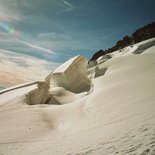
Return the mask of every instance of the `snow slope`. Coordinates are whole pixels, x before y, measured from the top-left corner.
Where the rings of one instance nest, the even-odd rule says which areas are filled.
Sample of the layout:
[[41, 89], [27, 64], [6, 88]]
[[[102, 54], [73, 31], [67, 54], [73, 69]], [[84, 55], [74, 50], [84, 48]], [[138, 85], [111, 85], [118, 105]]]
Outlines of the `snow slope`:
[[[117, 154], [122, 155], [155, 155], [155, 43], [155, 38], [134, 45], [133, 47], [128, 47], [119, 51], [112, 53], [108, 59], [101, 58], [97, 60], [97, 65], [91, 68], [85, 68], [79, 63], [75, 63], [78, 57], [74, 58], [61, 67], [61, 73], [65, 74], [66, 69], [70, 69], [70, 73], [78, 75], [80, 70], [82, 75], [87, 75], [90, 83], [90, 88], [84, 92], [76, 92], [61, 85], [49, 85], [54, 73], [51, 73], [44, 82], [51, 87], [43, 93], [51, 94], [47, 103], [47, 104], [28, 105], [26, 94], [31, 91], [40, 92], [40, 87], [36, 88], [36, 84], [31, 86], [25, 86], [0, 94], [0, 124], [1, 128], [0, 133], [0, 154], [15, 155], [31, 155], [82, 155], [86, 154], [97, 155], [113, 155]], [[72, 85], [72, 87], [78, 83], [76, 76], [72, 76], [77, 80]], [[138, 49], [142, 52], [134, 52]], [[60, 71], [58, 68], [55, 73]], [[79, 59], [84, 62], [83, 58]], [[35, 93], [35, 97], [39, 94]]]

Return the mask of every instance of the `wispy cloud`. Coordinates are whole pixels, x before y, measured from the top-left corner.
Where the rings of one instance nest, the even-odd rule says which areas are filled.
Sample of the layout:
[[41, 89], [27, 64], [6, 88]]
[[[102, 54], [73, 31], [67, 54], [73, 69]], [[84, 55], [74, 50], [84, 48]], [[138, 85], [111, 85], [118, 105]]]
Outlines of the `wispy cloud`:
[[[66, 60], [75, 55], [77, 51], [84, 51], [82, 54], [85, 55], [85, 50], [88, 53], [90, 49], [94, 50], [102, 47], [106, 42], [105, 35], [102, 35], [100, 29], [95, 30], [92, 28], [96, 27], [96, 21], [90, 22], [92, 18], [86, 14], [91, 10], [85, 10], [87, 5], [89, 6], [87, 1], [82, 2], [82, 7], [81, 7], [81, 2], [77, 1], [69, 0], [49, 0], [45, 1], [41, 0], [7, 0], [0, 0], [0, 21], [5, 23], [19, 33], [18, 40], [14, 40], [12, 33], [5, 34], [3, 30], [0, 33], [0, 47], [20, 53], [32, 55], [37, 57], [44, 58], [44, 53], [49, 53], [48, 55], [50, 60]], [[74, 14], [68, 12], [73, 11]], [[74, 12], [74, 9], [78, 10]]]
[[45, 40], [56, 41], [68, 40], [71, 39], [70, 36], [66, 35], [68, 34], [60, 33], [53, 32], [49, 32], [47, 33], [39, 33], [37, 37], [39, 39]]
[[70, 56], [71, 55], [60, 53], [58, 53], [46, 48], [41, 47], [37, 45], [35, 45], [31, 43], [18, 39], [17, 38], [18, 41], [30, 47], [31, 48], [36, 49], [43, 52], [50, 54], [53, 54], [66, 56]]
[[40, 50], [44, 52], [46, 52], [50, 54], [52, 54], [56, 53], [51, 50], [38, 46], [27, 42], [22, 40], [17, 39], [17, 40], [26, 45], [32, 48]]
[[66, 0], [60, 0], [60, 4], [64, 7], [69, 11], [75, 8], [75, 6], [74, 6]]
[[18, 14], [12, 11], [8, 8], [2, 5], [1, 4], [0, 2], [0, 22], [9, 22], [16, 21], [21, 19], [20, 14]]
[[31, 56], [27, 56], [20, 54], [15, 53], [11, 51], [5, 50], [0, 49], [0, 57], [1, 61], [0, 66], [1, 69], [0, 84], [5, 86], [9, 86], [25, 82], [31, 81], [44, 79], [47, 75], [59, 65], [60, 65], [59, 63], [49, 62], [39, 59], [35, 58]]
[[[12, 22], [21, 21], [28, 17], [29, 19], [31, 19], [30, 16], [34, 16], [36, 15], [37, 17], [41, 16], [41, 15], [47, 18], [47, 13], [49, 13], [47, 10], [50, 10], [50, 13], [54, 14], [61, 12], [63, 11], [61, 10], [66, 10], [68, 11], [73, 9], [74, 7], [73, 5], [66, 0], [53, 0], [49, 1], [35, 0], [14, 0], [0, 0], [0, 22]], [[38, 18], [36, 20], [34, 19], [33, 23], [36, 21], [37, 23]], [[42, 7], [43, 6], [45, 7]]]
[[61, 0], [65, 5], [71, 8], [75, 8], [74, 7], [72, 4], [65, 0]]

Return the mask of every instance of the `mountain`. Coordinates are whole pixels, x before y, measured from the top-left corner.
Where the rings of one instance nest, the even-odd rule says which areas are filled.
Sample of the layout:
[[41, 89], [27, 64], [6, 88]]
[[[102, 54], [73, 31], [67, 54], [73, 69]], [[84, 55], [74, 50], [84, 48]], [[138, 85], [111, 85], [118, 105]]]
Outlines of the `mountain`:
[[38, 81], [17, 86], [0, 92], [0, 154], [15, 155], [104, 155], [155, 155], [155, 38], [137, 43], [122, 49], [99, 57], [96, 61], [96, 65], [92, 67], [88, 66], [88, 62], [83, 56], [77, 56], [69, 60], [57, 68], [47, 76]]
[[147, 25], [143, 27], [136, 30], [130, 37], [128, 36], [123, 37], [123, 39], [119, 40], [114, 46], [106, 50], [102, 50], [102, 49], [96, 52], [89, 61], [91, 61], [95, 60], [101, 56], [102, 55], [106, 55], [104, 54], [110, 53], [123, 48], [130, 45], [146, 40], [151, 38], [155, 37], [155, 22], [152, 23]]

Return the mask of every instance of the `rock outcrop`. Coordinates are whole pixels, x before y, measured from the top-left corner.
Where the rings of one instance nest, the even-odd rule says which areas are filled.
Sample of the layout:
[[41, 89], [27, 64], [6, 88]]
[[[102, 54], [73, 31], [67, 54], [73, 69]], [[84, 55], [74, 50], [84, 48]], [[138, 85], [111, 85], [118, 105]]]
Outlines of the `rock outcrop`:
[[106, 52], [101, 49], [102, 50], [97, 51], [92, 57], [89, 62], [92, 61], [93, 61], [100, 57], [101, 56], [106, 54]]
[[106, 50], [100, 50], [95, 53], [89, 61], [89, 62], [93, 61], [97, 59], [101, 56], [106, 54], [111, 53], [117, 50], [119, 50], [130, 45], [146, 40], [151, 38], [155, 37], [155, 22], [152, 23], [147, 25], [143, 27], [138, 29], [133, 33], [131, 37], [130, 36], [126, 36], [122, 39], [118, 41], [117, 41], [116, 45], [112, 46], [114, 47], [109, 48]]
[[137, 30], [133, 33], [131, 38], [134, 43], [137, 43], [151, 38], [155, 37], [155, 22], [152, 23], [147, 25]]

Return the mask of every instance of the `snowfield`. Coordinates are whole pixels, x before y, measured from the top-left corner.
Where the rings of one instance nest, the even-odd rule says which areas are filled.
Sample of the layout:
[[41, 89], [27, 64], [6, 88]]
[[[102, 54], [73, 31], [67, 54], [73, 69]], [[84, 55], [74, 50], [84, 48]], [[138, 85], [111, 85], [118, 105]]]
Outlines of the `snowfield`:
[[0, 92], [0, 154], [7, 155], [88, 155], [86, 154], [95, 155], [155, 155], [155, 38], [153, 38], [131, 46], [101, 57], [94, 63], [87, 67], [87, 60], [81, 56], [76, 56], [59, 67], [53, 72], [43, 79], [30, 84], [25, 84], [9, 89]]

